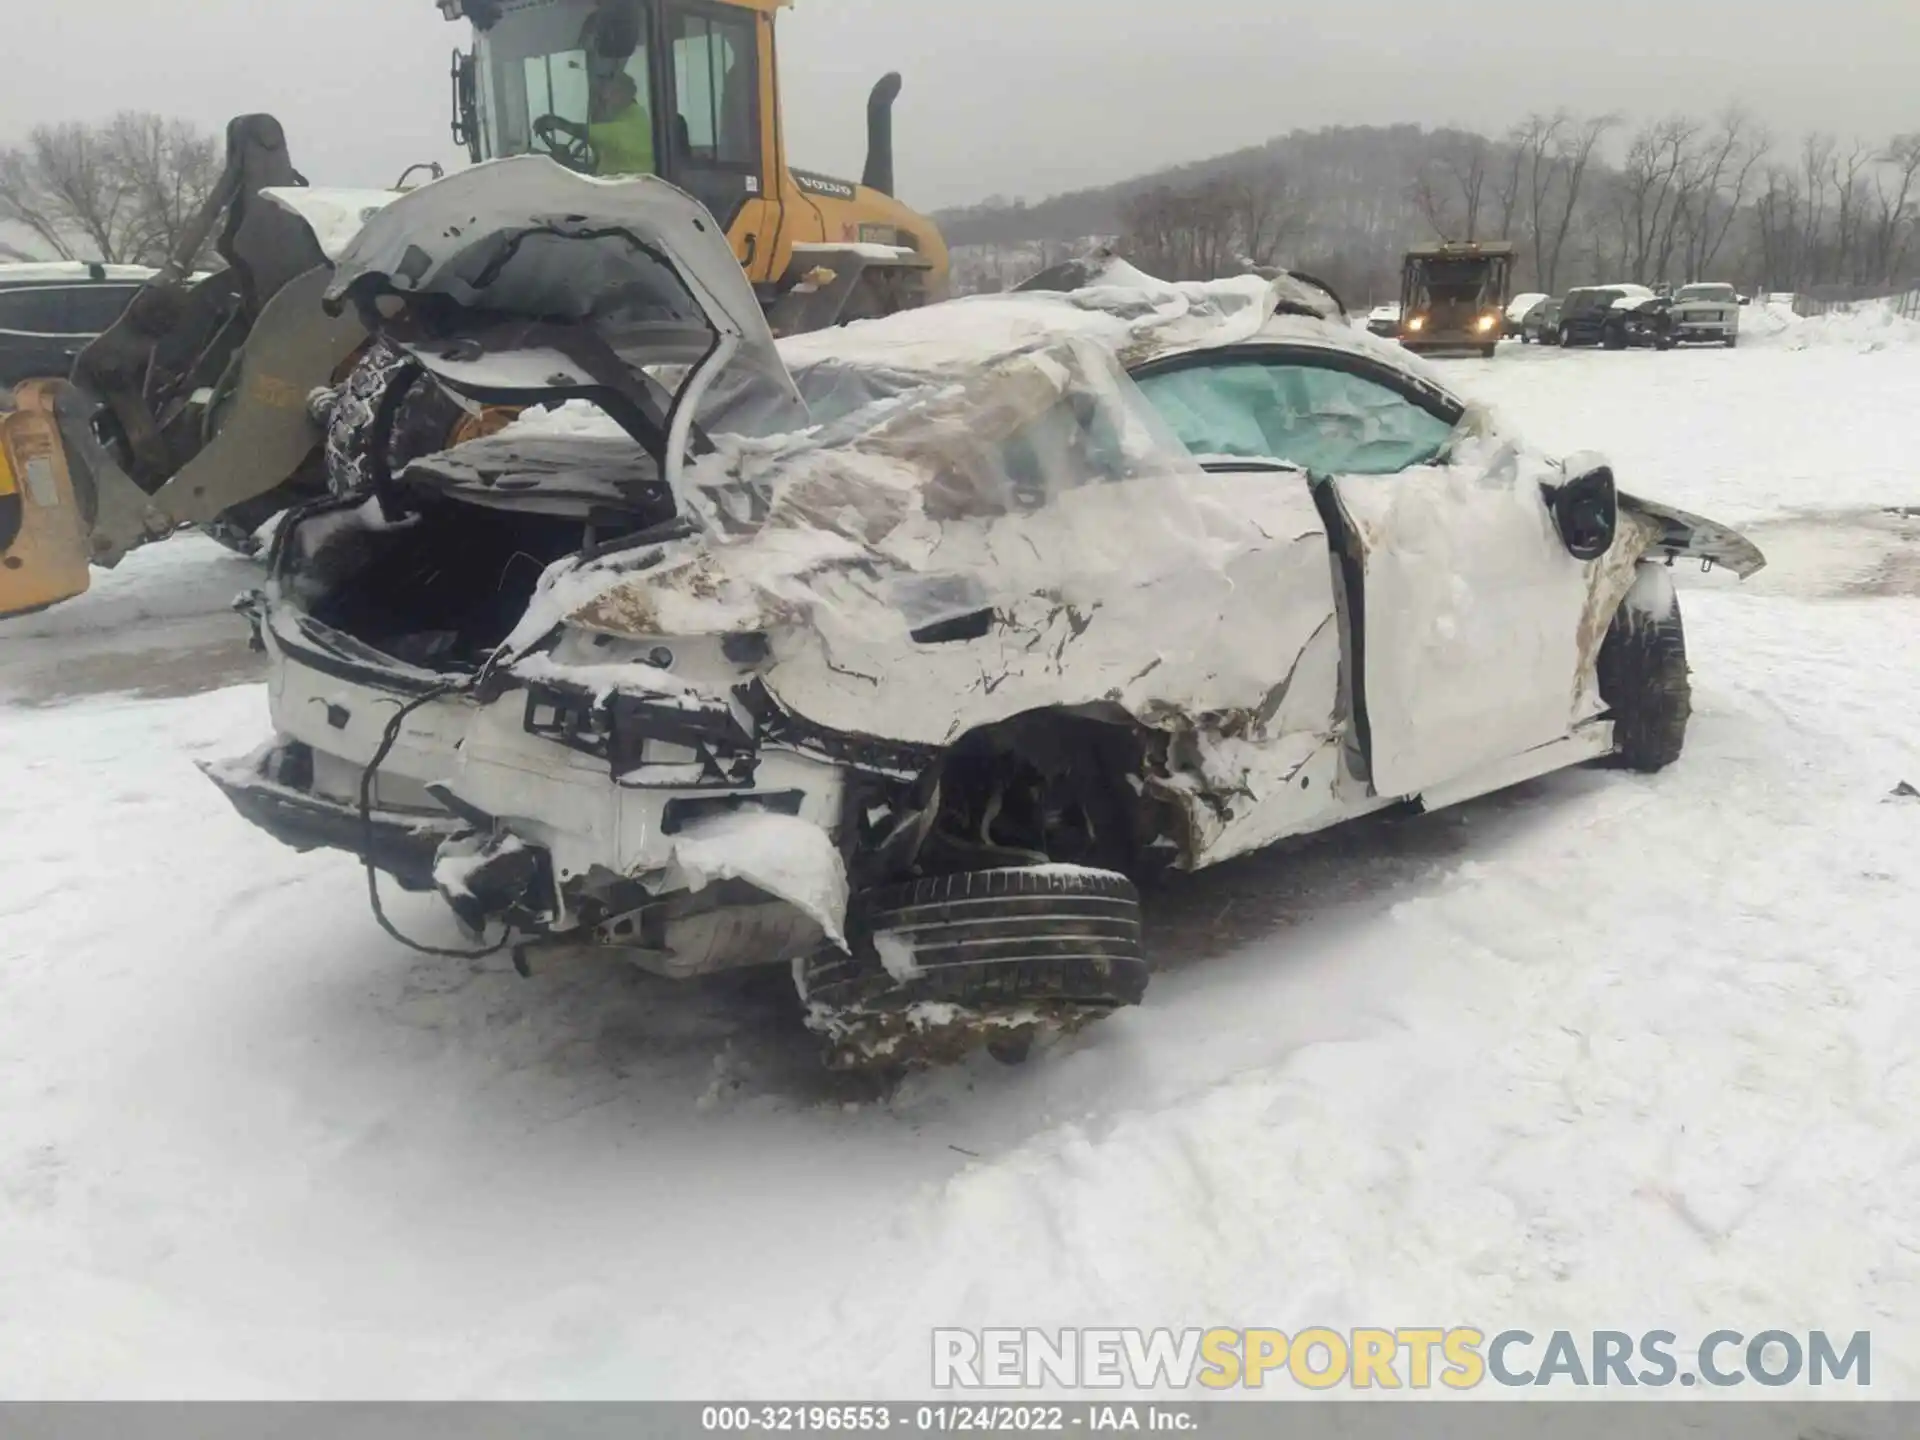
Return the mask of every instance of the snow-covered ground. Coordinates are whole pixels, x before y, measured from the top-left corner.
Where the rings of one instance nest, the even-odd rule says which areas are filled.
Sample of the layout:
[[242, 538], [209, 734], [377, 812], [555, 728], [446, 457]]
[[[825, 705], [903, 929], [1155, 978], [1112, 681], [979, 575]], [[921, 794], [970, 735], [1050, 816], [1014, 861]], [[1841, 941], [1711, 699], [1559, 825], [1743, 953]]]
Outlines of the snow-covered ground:
[[[1449, 372], [1546, 445], [1609, 452], [1625, 487], [1748, 526], [1779, 563], [1750, 583], [1683, 575], [1697, 699], [1687, 757], [1658, 778], [1575, 771], [1421, 822], [1369, 825], [1174, 885], [1152, 920], [1160, 972], [1146, 1004], [1013, 1071], [984, 1060], [876, 1099], [820, 1074], [775, 991], [590, 970], [521, 981], [505, 963], [419, 959], [379, 935], [352, 861], [287, 853], [237, 819], [189, 762], [250, 748], [266, 723], [258, 685], [229, 687], [241, 629], [222, 609], [249, 566], [190, 539], [143, 553], [77, 605], [0, 630], [0, 1122], [0, 1396], [907, 1396], [927, 1389], [933, 1325], [1478, 1325], [1484, 1328], [1873, 1331], [1875, 1394], [1920, 1397], [1920, 1026], [1920, 801], [1890, 795], [1920, 777], [1920, 522], [1886, 510], [1920, 504], [1920, 347], [1784, 325], [1734, 352], [1566, 353], [1516, 347]], [[457, 942], [431, 903], [394, 896], [389, 908], [417, 936]], [[155, 688], [146, 646], [185, 651]], [[100, 672], [60, 680], [77, 645]], [[139, 695], [101, 694], [123, 662]]]

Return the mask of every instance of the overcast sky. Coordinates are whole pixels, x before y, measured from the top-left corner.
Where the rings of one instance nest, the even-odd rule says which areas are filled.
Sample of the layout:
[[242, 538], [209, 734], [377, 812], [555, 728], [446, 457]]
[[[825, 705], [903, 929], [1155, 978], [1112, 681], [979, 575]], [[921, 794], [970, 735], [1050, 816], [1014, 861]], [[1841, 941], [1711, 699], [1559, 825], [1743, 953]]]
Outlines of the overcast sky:
[[[1815, 127], [1876, 140], [1920, 124], [1920, 0], [1614, 0], [1603, 6], [1560, 0], [1046, 0], [803, 0], [779, 22], [791, 158], [805, 167], [857, 177], [864, 152], [864, 94], [886, 68], [901, 69], [908, 83], [899, 107], [899, 182], [904, 197], [927, 209], [1002, 194], [1035, 197], [1245, 145], [1297, 127], [1405, 121], [1498, 130], [1531, 109], [1617, 110], [1643, 116], [1679, 109], [1706, 112], [1739, 98], [1781, 133]], [[287, 123], [296, 162], [316, 184], [388, 185], [411, 160], [455, 160], [447, 129], [447, 60], [465, 28], [444, 22], [428, 0], [6, 0], [7, 77], [0, 85], [0, 141], [41, 120], [99, 118], [120, 107], [184, 115], [213, 128], [235, 113], [267, 109]]]

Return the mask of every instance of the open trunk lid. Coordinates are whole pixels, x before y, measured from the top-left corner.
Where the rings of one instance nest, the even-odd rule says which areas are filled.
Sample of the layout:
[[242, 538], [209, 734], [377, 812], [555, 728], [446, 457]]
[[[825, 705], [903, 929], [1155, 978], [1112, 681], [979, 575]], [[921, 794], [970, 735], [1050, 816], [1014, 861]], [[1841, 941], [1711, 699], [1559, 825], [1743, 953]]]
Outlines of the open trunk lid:
[[521, 156], [482, 164], [404, 195], [373, 214], [340, 254], [325, 303], [335, 312], [355, 305], [370, 329], [395, 344], [455, 394], [473, 402], [527, 406], [586, 399], [610, 415], [656, 462], [649, 484], [663, 483], [678, 501], [689, 456], [704, 448], [703, 403], [722, 372], [729, 372], [727, 419], [731, 431], [770, 433], [804, 427], [807, 410], [780, 358], [760, 305], [717, 221], [697, 200], [654, 176], [601, 179], [575, 173], [545, 157]]

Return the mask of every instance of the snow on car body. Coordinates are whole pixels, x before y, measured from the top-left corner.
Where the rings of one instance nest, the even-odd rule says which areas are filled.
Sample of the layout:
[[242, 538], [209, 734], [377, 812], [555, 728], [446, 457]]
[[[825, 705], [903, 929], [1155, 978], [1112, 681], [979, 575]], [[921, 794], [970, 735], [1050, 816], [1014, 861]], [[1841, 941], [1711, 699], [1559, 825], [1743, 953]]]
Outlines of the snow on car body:
[[1598, 461], [1561, 465], [1520, 448], [1401, 350], [1354, 331], [1320, 291], [1283, 277], [1169, 286], [1116, 264], [1073, 293], [977, 297], [775, 345], [723, 240], [695, 204], [657, 180], [593, 181], [527, 159], [480, 167], [396, 202], [343, 255], [334, 289], [441, 384], [475, 401], [564, 404], [293, 516], [251, 611], [272, 663], [273, 741], [210, 773], [246, 815], [294, 845], [348, 848], [416, 890], [439, 889], [472, 932], [510, 925], [523, 962], [590, 948], [672, 975], [791, 962], [816, 1024], [851, 1053], [938, 1056], [997, 1035], [1008, 1044], [1139, 999], [1146, 981], [1131, 877], [1195, 868], [1396, 804], [1438, 806], [1632, 746], [1636, 763], [1671, 759], [1673, 599], [1642, 559], [1688, 551], [1750, 572], [1760, 556], [1730, 531], [1617, 495]]

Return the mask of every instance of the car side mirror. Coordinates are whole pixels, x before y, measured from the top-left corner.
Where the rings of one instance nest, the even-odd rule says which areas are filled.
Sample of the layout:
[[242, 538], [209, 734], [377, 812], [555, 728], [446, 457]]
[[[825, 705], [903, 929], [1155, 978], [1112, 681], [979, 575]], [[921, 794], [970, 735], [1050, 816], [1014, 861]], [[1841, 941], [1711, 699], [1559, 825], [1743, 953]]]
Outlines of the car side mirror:
[[1612, 468], [1597, 456], [1585, 455], [1568, 460], [1566, 468], [1571, 478], [1559, 486], [1542, 486], [1543, 493], [1564, 547], [1572, 557], [1583, 562], [1597, 560], [1609, 551], [1617, 534], [1619, 512], [1618, 493]]

